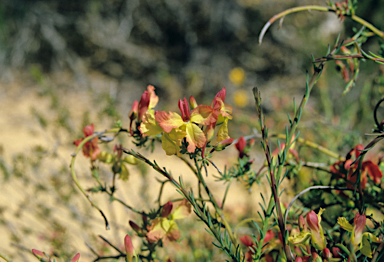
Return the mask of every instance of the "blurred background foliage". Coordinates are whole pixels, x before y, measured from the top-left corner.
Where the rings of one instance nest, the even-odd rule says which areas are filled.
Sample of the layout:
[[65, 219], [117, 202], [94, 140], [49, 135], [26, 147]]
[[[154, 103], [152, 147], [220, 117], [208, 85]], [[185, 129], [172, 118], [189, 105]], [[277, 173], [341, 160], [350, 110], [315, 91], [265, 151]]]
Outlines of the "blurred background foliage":
[[[0, 167], [5, 183], [1, 192], [10, 184], [22, 196], [12, 214], [15, 218], [25, 212], [34, 217], [44, 217], [43, 227], [47, 234], [40, 233], [40, 239], [47, 240], [51, 249], [59, 252], [58, 256], [68, 260], [76, 250], [64, 223], [53, 216], [50, 208], [57, 206], [69, 207], [71, 216], [82, 223], [81, 227], [90, 228], [95, 225], [89, 214], [81, 216], [72, 198], [77, 191], [72, 186], [68, 172], [69, 155], [60, 154], [61, 147], [73, 152], [72, 141], [81, 136], [81, 127], [92, 122], [104, 123], [96, 128], [104, 129], [120, 118], [127, 127], [127, 116], [133, 101], [138, 99], [148, 84], [154, 85], [160, 100], [157, 110], [176, 110], [178, 98], [192, 95], [201, 103], [209, 104], [214, 94], [223, 87], [227, 87], [227, 103], [234, 106], [234, 118], [230, 126], [230, 135], [235, 138], [253, 133], [257, 122], [251, 88], [256, 85], [261, 92], [270, 133], [282, 133], [287, 122], [286, 112], [293, 112], [292, 98], [299, 102], [305, 89], [306, 70], [311, 71], [311, 54], [318, 58], [325, 55], [329, 43], [332, 47], [339, 33], [343, 40], [361, 27], [347, 18], [342, 24], [333, 13], [303, 12], [286, 17], [281, 27], [276, 24], [267, 33], [262, 44], [258, 45], [258, 36], [263, 25], [275, 14], [291, 7], [310, 4], [326, 5], [324, 0], [162, 0], [86, 0], [82, 1], [66, 0], [47, 1], [2, 0], [0, 4], [0, 72], [2, 115], [14, 115], [15, 122], [18, 114], [6, 100], [22, 97], [41, 99], [48, 103], [43, 109], [38, 104], [29, 108], [30, 121], [38, 125], [40, 129], [32, 129], [31, 133], [42, 132], [47, 140], [46, 145], [35, 145], [17, 152], [3, 140], [0, 152]], [[358, 82], [347, 95], [341, 96], [346, 84], [335, 68], [334, 62], [329, 62], [305, 110], [300, 127], [302, 137], [322, 145], [343, 155], [358, 143], [365, 141], [363, 134], [371, 132], [373, 125], [372, 111], [376, 103], [384, 94], [384, 68], [372, 62], [362, 63]], [[13, 256], [17, 257], [26, 235], [43, 231], [38, 227], [32, 228], [27, 224], [12, 224], [6, 216], [8, 205], [2, 204], [0, 211], [2, 225], [10, 232], [12, 243], [17, 243]], [[357, 15], [376, 25], [379, 29], [384, 30], [384, 2], [379, 0], [359, 1]], [[316, 152], [298, 144], [299, 155], [305, 155], [308, 161], [320, 162], [327, 158]], [[364, 50], [379, 53], [380, 40], [373, 38], [363, 45]], [[211, 262], [211, 257], [199, 245], [190, 261], [202, 261], [201, 256]], [[42, 191], [48, 191], [50, 195], [58, 196], [54, 204], [35, 196]], [[102, 248], [103, 244], [82, 233], [81, 238], [96, 242], [95, 246]], [[311, 178], [307, 172], [302, 172], [303, 184]], [[20, 189], [30, 185], [35, 190], [21, 193]], [[20, 89], [17, 93], [12, 92], [15, 82]], [[190, 242], [192, 247], [200, 242], [192, 238]], [[36, 198], [35, 204], [29, 207], [31, 198]], [[16, 128], [12, 128], [15, 136], [19, 134]], [[122, 228], [128, 229], [125, 219]], [[188, 261], [181, 254], [181, 261]], [[146, 171], [140, 170], [144, 178]], [[5, 151], [10, 155], [4, 158]]]
[[[263, 24], [273, 15], [290, 7], [308, 4], [325, 4], [323, 0], [301, 1], [254, 1], [244, 0], [200, 1], [196, 0], [178, 1], [101, 0], [75, 1], [49, 1], [3, 0], [0, 9], [0, 64], [3, 69], [1, 73], [2, 81], [12, 81], [15, 77], [15, 70], [40, 71], [43, 75], [66, 71], [70, 73], [74, 82], [82, 88], [89, 88], [91, 79], [95, 72], [117, 81], [112, 103], [130, 103], [147, 84], [155, 84], [159, 95], [169, 100], [163, 102], [163, 106], [184, 96], [194, 95], [198, 101], [206, 102], [207, 96], [226, 86], [235, 105], [241, 109], [253, 109], [253, 101], [249, 100], [250, 88], [257, 85], [266, 98], [276, 94], [281, 97], [300, 96], [304, 86], [305, 72], [311, 68], [311, 53], [316, 57], [324, 56], [329, 43], [333, 45], [337, 34], [341, 32], [342, 36], [351, 35], [356, 24], [347, 19], [342, 25], [333, 13], [303, 12], [288, 16], [279, 31], [276, 24], [267, 34], [263, 45], [258, 45], [257, 37]], [[339, 97], [343, 88], [341, 79], [328, 70], [316, 94], [315, 108], [327, 122], [335, 115], [343, 119], [341, 109], [349, 97]], [[382, 85], [381, 80], [373, 77], [380, 75], [376, 66], [369, 64], [362, 72], [358, 86], [350, 95], [353, 99], [368, 99], [382, 94], [382, 88], [377, 90], [379, 94], [370, 92], [373, 85]], [[376, 25], [383, 25], [384, 4], [379, 0], [358, 2], [358, 15]], [[371, 40], [364, 46], [367, 50], [378, 51], [377, 38]], [[239, 68], [237, 80], [229, 77], [233, 68]], [[362, 113], [363, 109], [354, 108], [350, 113]], [[273, 106], [265, 104], [268, 110], [273, 111]], [[352, 125], [359, 125], [359, 119], [355, 119]], [[74, 87], [73, 83], [68, 83], [67, 88]], [[176, 108], [176, 102], [171, 104]], [[364, 95], [359, 95], [364, 90]]]

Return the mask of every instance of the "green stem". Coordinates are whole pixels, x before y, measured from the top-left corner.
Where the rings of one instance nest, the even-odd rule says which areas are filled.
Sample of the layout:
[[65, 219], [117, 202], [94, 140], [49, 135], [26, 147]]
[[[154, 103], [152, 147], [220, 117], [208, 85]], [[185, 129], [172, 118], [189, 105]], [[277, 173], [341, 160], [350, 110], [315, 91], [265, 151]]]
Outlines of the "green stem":
[[[165, 170], [160, 168], [157, 163], [153, 163], [145, 157], [139, 153], [134, 152], [133, 150], [129, 150], [123, 149], [124, 152], [137, 158], [145, 162], [155, 170], [164, 176], [174, 184], [177, 188], [180, 194], [192, 204], [195, 208], [195, 212], [210, 229], [216, 239], [220, 241], [222, 237], [219, 233], [219, 231], [215, 229], [209, 221], [208, 217], [204, 214], [203, 209], [197, 205], [193, 200], [188, 192]], [[233, 235], [228, 224], [228, 222], [226, 227], [228, 232], [232, 237], [231, 237], [233, 244], [237, 247], [237, 242], [232, 240], [236, 240]], [[234, 259], [236, 258], [232, 253], [231, 247], [223, 246], [227, 253]], [[224, 216], [223, 225], [226, 221]], [[198, 171], [196, 175], [200, 173]], [[201, 172], [200, 175], [202, 178]], [[222, 214], [221, 210], [219, 209], [221, 213]]]
[[[308, 146], [318, 150], [323, 153], [328, 155], [341, 161], [345, 161], [345, 158], [330, 150], [322, 146], [315, 143], [302, 138], [298, 138], [295, 140], [302, 144], [304, 144]], [[278, 137], [276, 138], [286, 139], [286, 136], [283, 134], [275, 134], [277, 135], [272, 135], [272, 137]]]
[[232, 181], [232, 178], [228, 183], [227, 187], [226, 188], [222, 202], [222, 208], [224, 208], [224, 206], [228, 192], [229, 192], [229, 189], [231, 185]]
[[11, 260], [4, 255], [5, 254], [0, 253], [0, 258], [1, 258], [8, 262], [9, 262], [13, 261]]
[[196, 159], [194, 159], [197, 172], [196, 174], [199, 181], [200, 181], [209, 197], [210, 201], [213, 205], [215, 209], [215, 210], [220, 217], [222, 221], [222, 222], [226, 229], [231, 240], [234, 245], [234, 246], [238, 246], [238, 243], [236, 239], [233, 234], [232, 230], [224, 214], [222, 209], [219, 206], [216, 200], [211, 193], [211, 192], [204, 179], [201, 173], [201, 168], [199, 168], [198, 164]]
[[378, 29], [374, 26], [368, 22], [361, 18], [355, 15], [352, 15], [351, 18], [353, 20], [356, 22], [357, 22], [369, 29], [377, 35], [381, 37], [382, 38], [384, 38], [384, 32]]
[[144, 212], [142, 212], [130, 206], [120, 199], [119, 199], [114, 196], [113, 196], [111, 192], [105, 191], [111, 198], [112, 201], [116, 201], [123, 205], [125, 207], [138, 214], [143, 215], [148, 215]]

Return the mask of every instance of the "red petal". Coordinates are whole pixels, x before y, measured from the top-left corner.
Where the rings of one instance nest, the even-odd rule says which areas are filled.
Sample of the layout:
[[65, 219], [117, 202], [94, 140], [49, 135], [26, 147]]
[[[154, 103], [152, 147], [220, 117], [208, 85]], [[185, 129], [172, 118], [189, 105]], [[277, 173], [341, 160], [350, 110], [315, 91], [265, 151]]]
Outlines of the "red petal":
[[374, 164], [372, 161], [368, 160], [369, 161], [364, 161], [362, 165], [363, 170], [367, 169], [368, 174], [370, 177], [374, 182], [374, 183], [378, 184], [380, 183], [383, 176], [382, 172], [381, 171], [378, 166], [379, 165]]
[[253, 245], [253, 241], [251, 237], [247, 235], [246, 235], [242, 237], [241, 236], [240, 240], [245, 246], [249, 247]]
[[86, 137], [92, 135], [94, 132], [94, 124], [92, 124], [87, 126], [86, 125], [83, 129], [83, 132], [85, 136]]
[[187, 122], [188, 121], [190, 120], [190, 113], [188, 101], [187, 101], [185, 97], [183, 100], [179, 99], [179, 103], [178, 104], [181, 114], [183, 121]]

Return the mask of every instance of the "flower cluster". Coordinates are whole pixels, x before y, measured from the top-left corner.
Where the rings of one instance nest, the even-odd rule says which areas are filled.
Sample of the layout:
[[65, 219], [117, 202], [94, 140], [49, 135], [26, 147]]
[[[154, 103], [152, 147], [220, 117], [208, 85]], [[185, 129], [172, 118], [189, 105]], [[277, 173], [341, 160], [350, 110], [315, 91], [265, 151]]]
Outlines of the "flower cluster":
[[[334, 174], [338, 175], [340, 178], [344, 178], [347, 182], [347, 187], [354, 188], [358, 176], [357, 176], [356, 172], [359, 166], [360, 159], [359, 158], [362, 150], [364, 150], [363, 145], [359, 144], [347, 154], [345, 161], [338, 161], [330, 166], [330, 171]], [[367, 174], [375, 184], [380, 184], [383, 175], [377, 164], [374, 164], [371, 160], [367, 160], [362, 162], [362, 171], [360, 181], [362, 189], [365, 189], [368, 181]]]
[[345, 230], [351, 233], [351, 242], [355, 250], [359, 250], [364, 255], [372, 259], [372, 253], [371, 242], [379, 243], [383, 242], [373, 234], [368, 232], [363, 233], [366, 223], [366, 218], [365, 214], [361, 215], [358, 213], [356, 213], [353, 224], [352, 226], [344, 217], [339, 217], [337, 223]]
[[332, 3], [331, 0], [328, 4], [334, 11], [339, 18], [341, 22], [343, 22], [345, 18], [345, 16], [351, 15], [351, 12], [353, 8], [349, 5], [349, 1], [344, 1], [336, 3]]
[[141, 227], [137, 224], [131, 220], [129, 223], [133, 230], [141, 237], [145, 237], [149, 243], [155, 243], [161, 240], [164, 245], [169, 241], [174, 241], [178, 240], [180, 236], [180, 232], [178, 226], [175, 221], [187, 217], [191, 212], [191, 206], [189, 202], [185, 200], [183, 200], [174, 207], [174, 204], [170, 201], [165, 204], [162, 208], [160, 213], [153, 219], [149, 222], [147, 216], [143, 216], [143, 226]]
[[194, 97], [190, 97], [188, 102], [186, 98], [179, 100], [178, 105], [180, 110], [180, 114], [175, 112], [157, 111], [153, 110], [159, 100], [155, 93], [153, 86], [148, 86], [147, 89], [141, 97], [141, 101], [134, 101], [130, 115], [130, 133], [133, 134], [134, 130], [132, 129], [133, 121], [136, 120], [137, 129], [142, 137], [153, 137], [161, 134], [162, 147], [165, 151], [167, 155], [180, 155], [184, 145], [188, 153], [195, 153], [197, 148], [201, 149], [203, 157], [205, 148], [214, 136], [216, 126], [220, 126], [217, 135], [217, 142], [221, 142], [230, 139], [228, 132], [228, 120], [231, 119], [232, 107], [225, 104], [226, 90], [225, 88], [218, 92], [210, 105], [198, 105]]
[[[321, 215], [324, 210], [322, 207], [317, 215], [314, 211], [308, 213], [305, 221], [302, 215], [300, 215], [298, 223], [301, 232], [293, 236], [289, 237], [289, 242], [294, 245], [297, 258], [295, 261], [308, 261], [312, 256], [312, 261], [318, 261], [314, 258], [318, 256], [318, 251], [326, 261], [340, 261], [340, 255], [342, 252], [339, 247], [332, 247], [332, 253], [327, 246], [327, 241], [325, 240], [324, 231], [320, 223], [321, 221]], [[380, 243], [382, 242], [378, 237], [371, 233], [367, 232], [363, 233], [366, 223], [366, 216], [358, 213], [354, 216], [353, 225], [350, 224], [345, 217], [339, 217], [337, 222], [341, 228], [351, 233], [350, 237], [350, 241], [355, 251], [360, 250], [360, 253], [372, 259], [372, 248], [371, 243]]]
[[309, 258], [309, 254], [311, 253], [311, 247], [310, 249], [309, 238], [311, 241], [311, 243], [314, 248], [319, 251], [323, 251], [328, 248], [326, 248], [327, 243], [325, 238], [323, 229], [320, 223], [321, 221], [321, 216], [325, 209], [321, 209], [317, 215], [314, 211], [309, 212], [306, 217], [306, 221], [301, 214], [298, 222], [301, 233], [289, 237], [289, 242], [293, 245], [299, 248], [298, 250], [296, 247], [296, 252], [300, 258], [301, 256], [304, 262]]

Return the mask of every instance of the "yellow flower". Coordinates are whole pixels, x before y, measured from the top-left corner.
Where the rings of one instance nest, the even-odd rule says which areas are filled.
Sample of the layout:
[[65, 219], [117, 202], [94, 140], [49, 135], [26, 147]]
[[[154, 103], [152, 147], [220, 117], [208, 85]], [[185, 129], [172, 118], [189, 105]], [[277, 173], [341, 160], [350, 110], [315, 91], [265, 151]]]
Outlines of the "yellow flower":
[[343, 217], [338, 217], [338, 224], [345, 230], [352, 233], [351, 236], [351, 241], [355, 249], [359, 249], [362, 254], [370, 258], [372, 257], [371, 241], [377, 243], [383, 242], [377, 237], [371, 233], [367, 232], [363, 233], [364, 228], [366, 223], [366, 218], [365, 214], [361, 215], [357, 213], [354, 219], [354, 224], [352, 225]]
[[309, 212], [306, 217], [306, 220], [309, 230], [304, 230], [297, 235], [289, 237], [289, 243], [290, 241], [293, 245], [297, 245], [302, 244], [311, 237], [312, 244], [316, 249], [320, 250], [324, 250], [326, 247], [326, 241], [324, 236], [323, 229], [320, 223], [321, 221], [321, 216], [323, 212], [325, 209], [320, 208], [320, 210], [318, 214], [317, 214], [313, 211]]
[[245, 79], [245, 73], [243, 69], [239, 67], [235, 67], [237, 68], [232, 69], [229, 74], [229, 78], [232, 83], [236, 85], [240, 85], [244, 83]]

